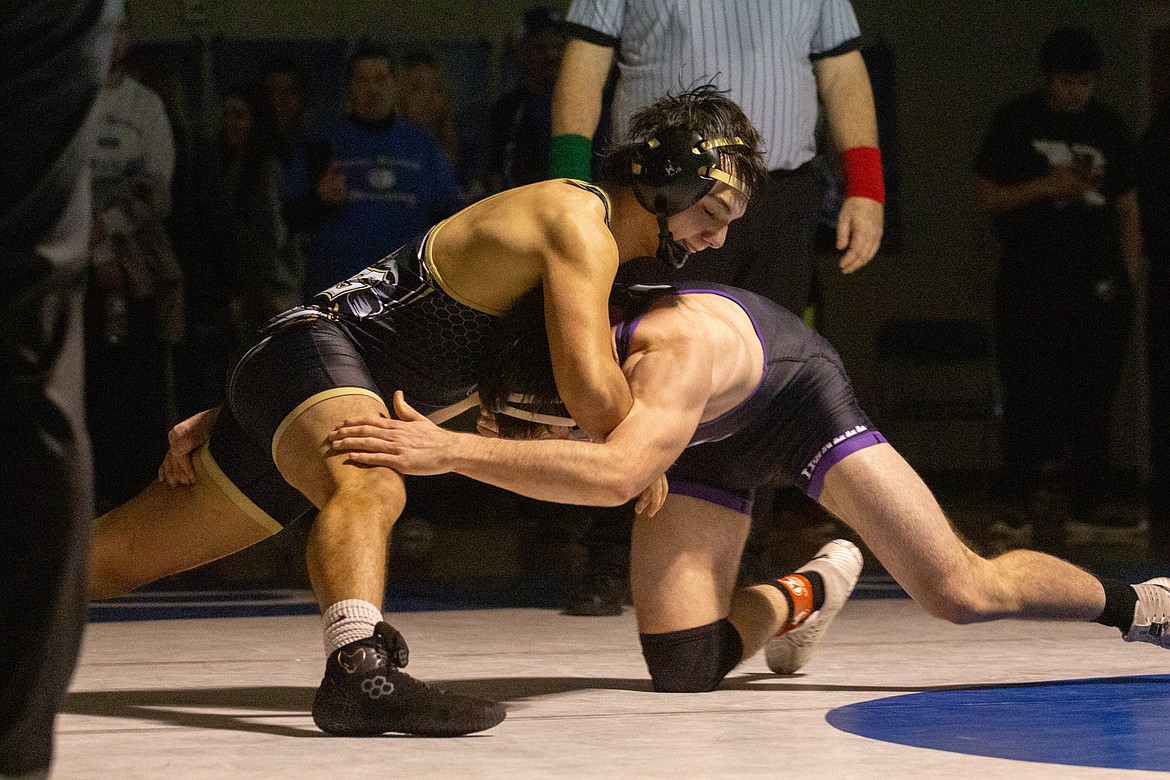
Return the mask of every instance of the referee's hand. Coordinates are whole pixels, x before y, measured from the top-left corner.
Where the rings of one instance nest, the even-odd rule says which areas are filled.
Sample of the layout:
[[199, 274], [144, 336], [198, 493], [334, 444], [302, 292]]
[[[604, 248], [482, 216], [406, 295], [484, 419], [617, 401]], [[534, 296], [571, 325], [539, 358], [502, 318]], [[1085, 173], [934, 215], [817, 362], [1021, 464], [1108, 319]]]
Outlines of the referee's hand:
[[846, 274], [853, 273], [867, 264], [875, 255], [880, 245], [883, 232], [884, 204], [866, 197], [855, 196], [845, 199], [838, 217], [836, 241], [836, 248], [844, 253], [839, 262], [840, 271]]

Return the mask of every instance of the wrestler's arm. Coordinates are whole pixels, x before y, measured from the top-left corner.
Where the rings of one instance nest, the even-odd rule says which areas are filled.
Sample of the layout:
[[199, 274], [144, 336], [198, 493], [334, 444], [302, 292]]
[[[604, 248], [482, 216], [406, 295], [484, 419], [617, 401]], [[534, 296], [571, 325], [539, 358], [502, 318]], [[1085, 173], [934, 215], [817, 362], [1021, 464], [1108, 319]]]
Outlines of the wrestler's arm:
[[395, 400], [396, 421], [370, 417], [352, 421], [330, 436], [335, 450], [347, 452], [355, 463], [385, 466], [407, 474], [457, 473], [537, 499], [576, 504], [608, 506], [619, 505], [636, 496], [670, 466], [686, 446], [698, 425], [710, 391], [710, 365], [679, 344], [669, 349], [634, 354], [625, 366], [634, 398], [630, 413], [602, 443], [561, 440], [508, 440], [446, 431], [432, 425], [403, 403], [398, 393]]
[[620, 368], [614, 359], [608, 312], [608, 300], [618, 263], [617, 247], [602, 220], [584, 220], [566, 210], [547, 220], [543, 227], [543, 278], [546, 328], [556, 384], [563, 403], [581, 428], [595, 440], [603, 440], [625, 418], [632, 405], [630, 390]]

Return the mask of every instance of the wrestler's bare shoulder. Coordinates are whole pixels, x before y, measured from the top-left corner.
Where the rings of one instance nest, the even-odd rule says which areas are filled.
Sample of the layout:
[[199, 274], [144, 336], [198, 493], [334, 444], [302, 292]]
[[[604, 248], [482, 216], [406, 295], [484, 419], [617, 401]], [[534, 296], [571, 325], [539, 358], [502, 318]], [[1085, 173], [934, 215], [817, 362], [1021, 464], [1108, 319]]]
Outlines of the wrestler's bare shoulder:
[[754, 391], [762, 372], [764, 361], [763, 346], [749, 316], [736, 302], [722, 295], [694, 293], [675, 297], [663, 297], [641, 319], [633, 337], [632, 349], [668, 353], [675, 368], [689, 366], [708, 375], [707, 395], [703, 420], [716, 417], [739, 404]]
[[485, 241], [519, 251], [536, 246], [547, 246], [548, 241], [579, 239], [584, 235], [606, 236], [609, 232], [606, 222], [606, 204], [595, 192], [561, 179], [540, 182], [504, 191], [470, 206], [452, 218], [444, 229], [448, 241], [456, 243]]
[[606, 223], [606, 204], [596, 193], [561, 180], [538, 183], [500, 193], [471, 205], [436, 228], [429, 248], [431, 261], [447, 290], [485, 311], [494, 312], [508, 310], [519, 295], [541, 283], [552, 267], [577, 269], [611, 281], [618, 262], [617, 245]]
[[536, 214], [553, 215], [565, 211], [582, 216], [586, 214], [605, 218], [605, 203], [598, 194], [599, 188], [584, 183], [566, 179], [554, 179], [537, 182], [508, 190], [485, 200], [484, 203], [495, 201], [502, 207], [526, 207]]

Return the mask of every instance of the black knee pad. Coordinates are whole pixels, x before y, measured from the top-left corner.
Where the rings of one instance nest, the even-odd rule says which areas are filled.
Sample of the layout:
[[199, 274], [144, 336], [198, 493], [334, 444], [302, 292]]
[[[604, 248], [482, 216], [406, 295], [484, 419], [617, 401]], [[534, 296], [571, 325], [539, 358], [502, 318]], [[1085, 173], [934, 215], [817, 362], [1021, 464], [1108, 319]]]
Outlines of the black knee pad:
[[743, 647], [741, 638], [732, 624], [725, 618], [710, 624], [680, 631], [654, 634], [639, 634], [655, 692], [707, 692], [715, 689], [723, 679], [741, 660]]

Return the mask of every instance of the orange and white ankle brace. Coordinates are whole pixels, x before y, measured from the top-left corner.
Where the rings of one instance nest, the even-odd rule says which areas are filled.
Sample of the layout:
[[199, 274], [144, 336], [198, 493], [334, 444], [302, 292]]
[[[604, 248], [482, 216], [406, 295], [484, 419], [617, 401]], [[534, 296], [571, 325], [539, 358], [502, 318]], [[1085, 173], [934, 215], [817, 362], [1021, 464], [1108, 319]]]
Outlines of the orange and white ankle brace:
[[788, 622], [777, 635], [799, 627], [813, 612], [813, 592], [811, 583], [803, 574], [793, 573], [769, 583], [778, 588], [785, 595], [790, 607], [790, 614]]

